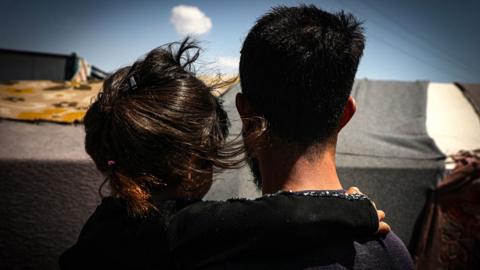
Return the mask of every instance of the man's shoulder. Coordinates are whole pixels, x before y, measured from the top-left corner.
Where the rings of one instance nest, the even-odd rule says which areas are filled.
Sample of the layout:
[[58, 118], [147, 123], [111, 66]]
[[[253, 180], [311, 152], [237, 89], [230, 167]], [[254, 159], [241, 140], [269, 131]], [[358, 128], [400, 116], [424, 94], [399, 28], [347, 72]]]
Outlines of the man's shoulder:
[[356, 239], [354, 242], [355, 256], [355, 268], [362, 269], [371, 269], [372, 267], [378, 269], [414, 269], [414, 266], [412, 258], [407, 249], [402, 241], [393, 231], [385, 235], [379, 235], [372, 237], [361, 239]]
[[339, 237], [337, 240], [320, 243], [313, 247], [305, 248], [295, 254], [289, 254], [284, 261], [279, 261], [277, 269], [314, 269], [318, 270], [335, 269], [380, 269], [405, 270], [414, 269], [413, 262], [409, 253], [402, 241], [392, 232], [385, 235], [378, 235], [352, 239], [343, 238]]
[[246, 256], [238, 257], [220, 264], [219, 269], [306, 269], [314, 270], [341, 269], [380, 269], [407, 270], [414, 269], [413, 262], [407, 250], [400, 239], [392, 232], [386, 235], [378, 235], [367, 237], [360, 239], [351, 239], [339, 236], [337, 239], [325, 240], [327, 239], [318, 240], [315, 244], [311, 243], [297, 243], [295, 250], [289, 249], [289, 240], [283, 246], [279, 241], [278, 246], [283, 247], [283, 250], [276, 250], [266, 249], [258, 253], [250, 253]]

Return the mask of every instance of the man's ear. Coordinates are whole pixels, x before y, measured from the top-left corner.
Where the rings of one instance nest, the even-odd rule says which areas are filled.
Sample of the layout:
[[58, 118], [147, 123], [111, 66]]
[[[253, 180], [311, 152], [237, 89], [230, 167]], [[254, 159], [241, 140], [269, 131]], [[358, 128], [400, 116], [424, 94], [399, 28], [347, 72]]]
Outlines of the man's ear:
[[252, 122], [253, 117], [257, 116], [257, 114], [254, 108], [244, 94], [240, 93], [239, 92], [236, 96], [236, 106], [242, 122], [243, 127], [242, 129], [244, 133], [244, 135], [248, 135], [250, 131], [254, 130], [254, 122]]
[[343, 113], [341, 118], [340, 121], [338, 131], [340, 131], [351, 119], [355, 113], [356, 111], [356, 103], [355, 99], [351, 96], [350, 95], [344, 107]]
[[253, 116], [255, 113], [255, 111], [252, 106], [246, 98], [242, 93], [238, 93], [236, 96], [236, 107], [239, 114], [242, 119], [244, 118]]

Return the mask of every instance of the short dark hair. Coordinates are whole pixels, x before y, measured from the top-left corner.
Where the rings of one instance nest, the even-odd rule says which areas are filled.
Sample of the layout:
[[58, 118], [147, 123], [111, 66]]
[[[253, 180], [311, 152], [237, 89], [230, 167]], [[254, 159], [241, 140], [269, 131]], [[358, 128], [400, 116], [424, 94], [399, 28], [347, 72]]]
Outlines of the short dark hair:
[[[105, 173], [114, 193], [126, 200], [132, 213], [143, 214], [154, 206], [149, 201], [149, 191], [166, 184], [170, 187], [180, 185], [193, 193], [198, 186], [205, 186], [205, 182], [211, 182], [211, 178], [197, 177], [214, 166], [227, 167], [227, 159], [223, 154], [223, 149], [228, 133], [228, 118], [218, 98], [212, 95], [212, 88], [196, 77], [192, 65], [199, 55], [199, 47], [187, 38], [182, 42], [170, 43], [155, 49], [148, 53], [144, 59], [139, 60], [132, 65], [120, 69], [104, 81], [103, 88], [85, 115], [84, 120], [86, 134], [85, 143], [86, 152], [90, 155], [99, 170]], [[109, 159], [115, 162], [114, 166], [108, 164]]]
[[338, 127], [339, 121], [353, 84], [356, 71], [363, 52], [365, 42], [362, 24], [353, 15], [342, 12], [331, 14], [313, 6], [302, 5], [297, 7], [276, 7], [259, 19], [248, 34], [243, 44], [240, 61], [240, 76], [242, 91], [257, 111], [266, 119], [270, 133], [279, 138], [304, 145], [319, 143], [331, 136]]

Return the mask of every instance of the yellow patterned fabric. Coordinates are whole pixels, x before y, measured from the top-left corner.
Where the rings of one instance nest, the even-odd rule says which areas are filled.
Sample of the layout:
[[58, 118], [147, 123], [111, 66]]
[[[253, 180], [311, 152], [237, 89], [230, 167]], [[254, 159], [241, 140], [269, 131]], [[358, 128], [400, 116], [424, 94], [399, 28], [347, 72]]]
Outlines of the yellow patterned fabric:
[[[0, 118], [7, 119], [27, 121], [45, 121], [63, 123], [81, 123], [88, 107], [101, 89], [103, 81], [95, 81], [87, 82], [71, 81], [61, 82], [36, 80], [38, 81], [22, 81], [0, 82]], [[226, 92], [232, 84], [238, 82], [238, 77], [230, 77], [221, 84], [211, 93], [217, 96]], [[221, 81], [218, 77], [208, 76], [199, 77], [208, 84], [217, 84]]]
[[32, 121], [47, 121], [63, 123], [78, 123], [82, 122], [83, 117], [92, 101], [100, 90], [102, 85], [102, 81], [88, 82], [79, 82], [69, 81], [65, 82], [45, 81], [17, 81], [13, 82], [6, 82], [0, 83], [0, 118], [17, 120]]

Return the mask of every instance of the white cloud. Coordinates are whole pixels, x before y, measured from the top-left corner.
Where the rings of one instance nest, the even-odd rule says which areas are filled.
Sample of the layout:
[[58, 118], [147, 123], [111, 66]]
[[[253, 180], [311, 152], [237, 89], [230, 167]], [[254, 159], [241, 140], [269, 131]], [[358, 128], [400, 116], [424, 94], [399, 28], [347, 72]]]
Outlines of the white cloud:
[[170, 21], [174, 26], [176, 31], [181, 35], [200, 35], [208, 32], [212, 28], [212, 24], [211, 19], [202, 12], [199, 8], [194, 6], [178, 5], [173, 8], [171, 12], [171, 16]]
[[228, 68], [237, 69], [239, 65], [239, 58], [237, 57], [219, 57], [216, 61], [214, 65], [217, 67], [222, 68]]

